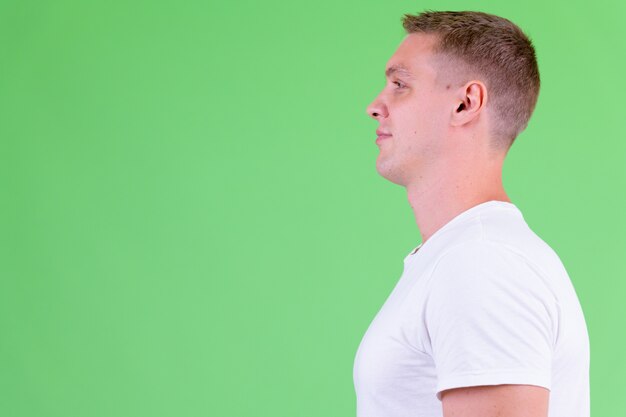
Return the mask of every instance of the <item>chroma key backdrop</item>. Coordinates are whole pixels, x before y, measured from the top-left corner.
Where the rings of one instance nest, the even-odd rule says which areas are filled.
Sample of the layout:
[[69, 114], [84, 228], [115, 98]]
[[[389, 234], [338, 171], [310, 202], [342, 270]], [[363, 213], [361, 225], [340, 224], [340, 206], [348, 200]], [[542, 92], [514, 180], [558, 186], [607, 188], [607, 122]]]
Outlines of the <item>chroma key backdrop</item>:
[[537, 106], [526, 130], [517, 138], [506, 159], [503, 175], [506, 191], [530, 225], [560, 255], [579, 297], [589, 330], [591, 357], [591, 407], [593, 417], [624, 415], [626, 284], [626, 156], [624, 23], [625, 3], [610, 0], [498, 2], [486, 1], [266, 1], [168, 0], [53, 1], [1, 0], [0, 5], [0, 389], [0, 416], [13, 417], [280, 417], [354, 417], [353, 359], [362, 336], [401, 274], [404, 257], [421, 239], [404, 189], [388, 182], [376, 172], [375, 122], [365, 112], [384, 84], [384, 66], [403, 38], [401, 15], [426, 10], [477, 10], [506, 17], [522, 27], [535, 44], [542, 83]]

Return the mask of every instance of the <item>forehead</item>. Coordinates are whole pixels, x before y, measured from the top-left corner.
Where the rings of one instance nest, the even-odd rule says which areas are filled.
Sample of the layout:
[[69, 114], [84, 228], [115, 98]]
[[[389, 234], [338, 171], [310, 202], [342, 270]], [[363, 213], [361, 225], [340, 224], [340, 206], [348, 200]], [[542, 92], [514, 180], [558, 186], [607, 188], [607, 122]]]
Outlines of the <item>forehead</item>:
[[409, 34], [404, 38], [399, 46], [387, 63], [384, 74], [388, 77], [392, 75], [403, 76], [413, 78], [434, 78], [436, 74], [432, 49], [436, 40], [435, 35], [419, 34]]

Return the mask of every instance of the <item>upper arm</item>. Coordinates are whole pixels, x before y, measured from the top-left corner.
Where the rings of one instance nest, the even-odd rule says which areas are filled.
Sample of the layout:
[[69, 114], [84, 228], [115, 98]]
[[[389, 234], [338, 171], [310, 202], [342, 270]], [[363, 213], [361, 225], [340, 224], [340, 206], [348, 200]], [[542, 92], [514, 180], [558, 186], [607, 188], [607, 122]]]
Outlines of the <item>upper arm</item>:
[[441, 393], [444, 417], [495, 417], [499, 416], [514, 417], [548, 417], [549, 390], [543, 387], [531, 385], [508, 385], [499, 385], [464, 387], [445, 390]]

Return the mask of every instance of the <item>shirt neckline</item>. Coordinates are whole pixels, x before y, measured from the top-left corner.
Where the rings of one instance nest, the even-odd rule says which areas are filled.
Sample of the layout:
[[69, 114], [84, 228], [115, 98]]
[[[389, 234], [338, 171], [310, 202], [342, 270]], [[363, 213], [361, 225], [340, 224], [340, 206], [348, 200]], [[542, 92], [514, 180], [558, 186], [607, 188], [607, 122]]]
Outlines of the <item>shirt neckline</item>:
[[441, 227], [428, 239], [420, 244], [412, 250], [409, 253], [404, 259], [407, 260], [418, 252], [419, 249], [453, 225], [477, 212], [493, 207], [497, 207], [514, 210], [521, 215], [521, 212], [516, 205], [510, 202], [497, 200], [490, 200], [471, 207], [458, 214]]

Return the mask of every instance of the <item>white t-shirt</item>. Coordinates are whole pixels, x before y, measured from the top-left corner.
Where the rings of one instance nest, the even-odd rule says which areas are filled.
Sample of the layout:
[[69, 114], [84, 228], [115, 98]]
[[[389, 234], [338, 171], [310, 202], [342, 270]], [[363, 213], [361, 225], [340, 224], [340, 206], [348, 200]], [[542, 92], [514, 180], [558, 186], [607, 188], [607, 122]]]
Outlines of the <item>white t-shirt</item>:
[[353, 373], [357, 402], [357, 417], [442, 417], [441, 391], [449, 388], [503, 384], [526, 384], [544, 387], [550, 390], [549, 417], [590, 417], [589, 366], [589, 340], [585, 320], [576, 292], [558, 255], [529, 228], [518, 208], [512, 203], [492, 200], [473, 207], [456, 216], [404, 258], [404, 270], [395, 287], [365, 333], [356, 353]]

